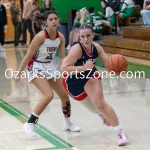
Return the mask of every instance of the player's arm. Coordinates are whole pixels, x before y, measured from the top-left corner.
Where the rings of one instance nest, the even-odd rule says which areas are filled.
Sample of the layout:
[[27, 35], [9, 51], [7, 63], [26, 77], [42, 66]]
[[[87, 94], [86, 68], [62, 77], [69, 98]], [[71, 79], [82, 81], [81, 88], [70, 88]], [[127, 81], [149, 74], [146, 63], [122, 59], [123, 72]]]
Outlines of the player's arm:
[[108, 57], [106, 53], [105, 54], [104, 50], [99, 44], [95, 43], [94, 43], [98, 51], [98, 54], [100, 59], [103, 63], [106, 68], [107, 68], [108, 64]]
[[79, 45], [80, 44], [75, 44], [77, 45], [72, 46], [70, 50], [68, 55], [67, 56], [64, 60], [62, 64], [61, 69], [62, 71], [66, 71], [69, 72], [69, 73], [78, 71], [79, 72], [84, 71], [88, 69], [90, 69], [94, 67], [94, 65], [92, 61], [86, 62], [84, 65], [80, 66], [74, 66], [74, 65], [78, 59], [80, 59], [82, 56], [82, 51]]
[[61, 62], [62, 63], [66, 56], [65, 43], [65, 39], [63, 35], [64, 34], [59, 33], [61, 42], [59, 47], [59, 51]]
[[44, 40], [45, 36], [43, 31], [42, 31], [38, 33], [33, 39], [28, 49], [26, 54], [21, 63], [18, 70], [20, 74], [22, 71], [23, 71], [26, 66], [33, 55], [44, 42]]

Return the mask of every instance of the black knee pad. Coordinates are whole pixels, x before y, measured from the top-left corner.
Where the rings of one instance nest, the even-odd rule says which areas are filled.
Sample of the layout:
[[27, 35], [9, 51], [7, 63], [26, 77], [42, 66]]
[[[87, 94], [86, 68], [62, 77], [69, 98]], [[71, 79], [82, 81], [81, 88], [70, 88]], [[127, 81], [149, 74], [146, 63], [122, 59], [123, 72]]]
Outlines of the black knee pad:
[[64, 115], [68, 115], [66, 116], [70, 117], [70, 107], [71, 109], [70, 101], [68, 101], [67, 103], [66, 101], [66, 105], [67, 106], [63, 107], [63, 111]]

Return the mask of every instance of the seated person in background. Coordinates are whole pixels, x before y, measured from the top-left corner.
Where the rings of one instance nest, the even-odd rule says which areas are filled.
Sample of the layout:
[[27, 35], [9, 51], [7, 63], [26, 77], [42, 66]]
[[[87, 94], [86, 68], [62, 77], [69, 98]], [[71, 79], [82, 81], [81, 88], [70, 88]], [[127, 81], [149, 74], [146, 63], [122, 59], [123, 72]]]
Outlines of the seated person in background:
[[120, 18], [125, 19], [129, 17], [133, 17], [134, 15], [134, 9], [135, 5], [133, 0], [121, 0], [120, 7], [120, 11], [115, 13], [117, 14], [116, 15]]
[[79, 40], [79, 30], [77, 29], [81, 26], [80, 19], [81, 21], [81, 16], [80, 11], [77, 11], [76, 14], [76, 16], [74, 20], [73, 27], [72, 31], [70, 32], [69, 39], [69, 44], [66, 49], [70, 49], [70, 46], [75, 42]]
[[140, 14], [141, 13], [144, 24], [145, 29], [146, 28], [150, 28], [150, 0], [144, 0], [143, 9], [144, 10], [141, 10]]
[[116, 23], [115, 18], [115, 14], [112, 8], [108, 6], [108, 2], [106, 0], [102, 0], [101, 4], [104, 9], [104, 14], [101, 12], [98, 13], [106, 20], [102, 20], [102, 24], [105, 26], [112, 27], [114, 27]]
[[90, 24], [93, 28], [94, 36], [97, 34], [103, 33], [102, 32], [102, 18], [98, 13], [94, 13], [94, 9], [95, 8], [91, 7], [86, 10], [88, 10], [90, 15], [89, 16], [88, 18], [87, 16], [86, 23]]
[[78, 41], [79, 41], [79, 32], [78, 28], [83, 24], [84, 24], [89, 16], [89, 12], [88, 11], [85, 7], [83, 8], [78, 11], [77, 11], [73, 26], [73, 29], [70, 33], [69, 40], [69, 44], [66, 49], [68, 49], [69, 52], [70, 48], [73, 44], [74, 43]]
[[80, 21], [81, 17], [80, 11], [77, 11], [76, 13], [76, 17], [75, 17], [73, 25], [73, 29], [79, 28], [81, 25]]
[[89, 16], [90, 15], [88, 10], [86, 10], [88, 9], [84, 7], [84, 9], [83, 7], [80, 11], [81, 15], [81, 20], [80, 21], [81, 25], [84, 24]]

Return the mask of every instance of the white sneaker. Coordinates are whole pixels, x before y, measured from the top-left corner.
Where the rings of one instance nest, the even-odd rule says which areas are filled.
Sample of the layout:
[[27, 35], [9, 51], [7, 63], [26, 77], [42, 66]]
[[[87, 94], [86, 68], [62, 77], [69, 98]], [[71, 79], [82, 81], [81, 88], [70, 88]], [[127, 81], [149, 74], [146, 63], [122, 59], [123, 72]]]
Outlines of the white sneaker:
[[23, 126], [24, 129], [27, 135], [31, 137], [36, 137], [37, 135], [34, 128], [35, 128], [35, 124], [33, 123], [28, 123], [26, 122]]
[[72, 132], [80, 132], [80, 128], [77, 124], [73, 123], [67, 123], [65, 122], [63, 126], [63, 130], [65, 131], [70, 130]]

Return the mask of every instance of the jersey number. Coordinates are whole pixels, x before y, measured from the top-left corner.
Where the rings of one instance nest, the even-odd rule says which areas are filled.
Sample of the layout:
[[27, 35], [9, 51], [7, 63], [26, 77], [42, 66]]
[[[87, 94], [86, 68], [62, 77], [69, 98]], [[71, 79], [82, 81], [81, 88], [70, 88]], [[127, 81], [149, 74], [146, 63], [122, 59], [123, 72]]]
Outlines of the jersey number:
[[48, 56], [44, 59], [49, 59], [47, 60], [52, 59], [53, 59], [53, 53], [47, 53], [50, 55]]

